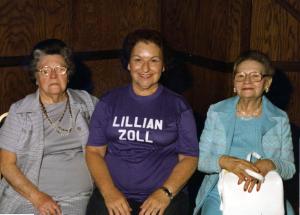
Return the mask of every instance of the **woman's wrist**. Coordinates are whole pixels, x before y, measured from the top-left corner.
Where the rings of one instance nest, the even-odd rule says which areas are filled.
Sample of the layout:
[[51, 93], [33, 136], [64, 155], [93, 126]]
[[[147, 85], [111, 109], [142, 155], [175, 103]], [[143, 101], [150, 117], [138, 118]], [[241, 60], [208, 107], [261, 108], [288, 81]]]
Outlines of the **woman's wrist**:
[[224, 163], [226, 159], [227, 156], [225, 155], [221, 155], [219, 158], [218, 162], [221, 169], [225, 169], [225, 167]]
[[163, 191], [167, 197], [171, 200], [174, 198], [173, 194], [167, 187], [163, 186], [159, 188], [159, 189]]

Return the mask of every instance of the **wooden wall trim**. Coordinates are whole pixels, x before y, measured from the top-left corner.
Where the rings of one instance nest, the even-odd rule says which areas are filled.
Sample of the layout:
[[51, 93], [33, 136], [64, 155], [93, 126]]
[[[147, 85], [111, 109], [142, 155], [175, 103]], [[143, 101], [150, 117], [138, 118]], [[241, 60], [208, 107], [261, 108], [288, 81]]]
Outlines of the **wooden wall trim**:
[[[212, 59], [203, 57], [202, 56], [194, 55], [182, 52], [177, 52], [177, 56], [184, 58], [185, 62], [187, 62], [193, 65], [221, 72], [227, 72], [231, 73], [232, 72], [233, 62], [226, 62]], [[295, 62], [289, 61], [272, 61], [272, 65], [277, 69], [284, 71], [293, 72], [300, 72], [300, 61], [293, 61]]]
[[283, 8], [290, 14], [300, 22], [300, 15], [299, 11], [296, 10], [290, 3], [285, 0], [275, 0], [275, 2], [281, 6]]
[[[209, 69], [221, 72], [231, 72], [233, 63], [231, 62], [226, 62], [209, 58], [204, 57], [199, 55], [192, 55], [194, 54], [179, 51], [175, 51], [175, 56], [184, 60], [184, 61], [193, 65]], [[119, 59], [121, 50], [117, 49], [115, 50], [96, 51], [84, 52], [78, 52], [74, 53], [75, 57], [81, 61], [100, 60], [115, 59]], [[28, 56], [12, 56], [10, 57], [0, 57], [0, 68], [3, 67], [24, 66], [27, 62]], [[300, 61], [291, 62], [283, 61], [272, 61], [274, 67], [280, 69], [284, 71], [295, 72], [300, 72]]]
[[229, 72], [232, 66], [232, 63], [226, 63], [226, 62], [213, 59], [204, 57], [203, 56], [195, 55], [188, 53], [178, 51], [174, 54], [179, 58], [184, 59], [184, 61], [196, 66], [203, 67], [209, 69], [218, 71], [223, 72]]
[[8, 67], [17, 66], [26, 65], [26, 59], [28, 59], [28, 56], [12, 56], [10, 57], [0, 57], [0, 67]]
[[[119, 58], [120, 54], [120, 50], [118, 49], [114, 50], [95, 51], [83, 52], [75, 52], [74, 54], [75, 58], [76, 58], [83, 61], [96, 60], [115, 59]], [[0, 57], [0, 67], [9, 67], [26, 65], [28, 61], [29, 56], [10, 56], [8, 57]]]
[[287, 61], [273, 61], [272, 64], [276, 69], [279, 69], [284, 71], [295, 72], [300, 72], [300, 62], [298, 61], [293, 62]]

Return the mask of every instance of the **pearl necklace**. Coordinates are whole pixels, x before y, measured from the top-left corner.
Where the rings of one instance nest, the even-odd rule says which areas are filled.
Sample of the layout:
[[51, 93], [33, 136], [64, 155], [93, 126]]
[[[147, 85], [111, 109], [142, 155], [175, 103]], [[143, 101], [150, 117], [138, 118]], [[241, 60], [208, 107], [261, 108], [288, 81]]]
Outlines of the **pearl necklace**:
[[[72, 119], [73, 119], [71, 110], [70, 106], [69, 97], [67, 93], [66, 92], [67, 100], [66, 105], [62, 114], [59, 119], [54, 122], [49, 117], [45, 107], [42, 102], [40, 97], [39, 100], [40, 106], [43, 113], [43, 114], [48, 121], [50, 125], [54, 128], [56, 132], [62, 136], [66, 136], [70, 134], [73, 128], [73, 126]], [[67, 129], [66, 128], [62, 128], [59, 124], [60, 124], [68, 108], [69, 110], [69, 115], [71, 127]]]
[[251, 113], [247, 113], [246, 111], [241, 110], [239, 103], [236, 107], [236, 110], [237, 116], [241, 117], [243, 119], [252, 119], [252, 118], [260, 116], [262, 109], [262, 105], [259, 105], [259, 106], [256, 110]]

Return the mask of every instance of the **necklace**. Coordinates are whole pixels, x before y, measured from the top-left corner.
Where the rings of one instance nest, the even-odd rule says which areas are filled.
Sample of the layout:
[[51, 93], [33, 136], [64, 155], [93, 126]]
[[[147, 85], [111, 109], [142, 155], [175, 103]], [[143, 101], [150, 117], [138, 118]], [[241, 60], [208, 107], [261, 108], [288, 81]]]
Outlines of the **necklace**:
[[236, 108], [236, 111], [237, 115], [243, 119], [252, 119], [252, 118], [260, 116], [262, 109], [262, 105], [258, 105], [260, 106], [254, 111], [250, 113], [248, 113], [245, 111], [241, 110], [241, 108], [239, 104], [238, 104]]
[[[39, 100], [40, 106], [43, 113], [43, 114], [49, 123], [52, 127], [53, 128], [54, 128], [56, 132], [62, 136], [66, 136], [70, 134], [73, 128], [72, 119], [73, 119], [71, 110], [70, 106], [69, 97], [67, 93], [66, 92], [67, 100], [64, 110], [62, 114], [59, 118], [59, 119], [54, 122], [49, 117], [45, 107], [42, 102], [40, 97]], [[60, 124], [68, 108], [69, 110], [69, 115], [71, 127], [67, 129], [66, 128], [62, 128], [59, 124]]]

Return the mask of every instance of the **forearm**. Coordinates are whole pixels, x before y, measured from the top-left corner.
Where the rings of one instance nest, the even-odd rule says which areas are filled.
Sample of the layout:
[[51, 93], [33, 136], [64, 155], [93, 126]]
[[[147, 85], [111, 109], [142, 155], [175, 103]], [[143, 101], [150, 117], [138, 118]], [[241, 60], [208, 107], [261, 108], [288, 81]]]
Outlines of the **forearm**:
[[104, 197], [105, 196], [107, 192], [108, 194], [112, 189], [116, 189], [109, 171], [105, 161], [103, 157], [96, 153], [92, 152], [89, 152], [87, 149], [86, 160], [87, 164], [90, 172], [96, 184], [96, 185]]
[[164, 182], [163, 186], [167, 188], [172, 192], [174, 196], [181, 190], [195, 171], [197, 167], [198, 157], [184, 156], [184, 158], [179, 161], [166, 181]]
[[38, 188], [27, 178], [26, 177], [15, 164], [4, 164], [2, 161], [1, 171], [3, 176], [14, 189], [16, 191], [27, 199], [31, 202], [32, 202], [38, 198], [37, 195], [39, 192]]

